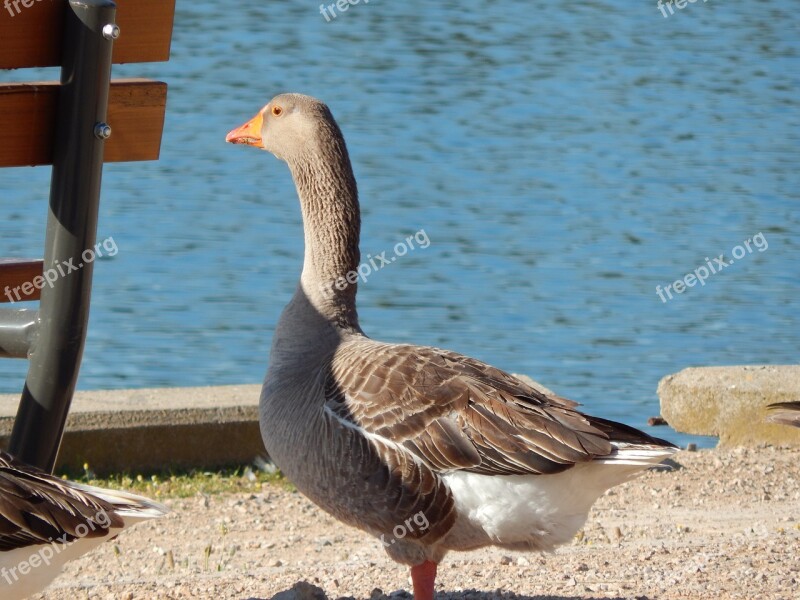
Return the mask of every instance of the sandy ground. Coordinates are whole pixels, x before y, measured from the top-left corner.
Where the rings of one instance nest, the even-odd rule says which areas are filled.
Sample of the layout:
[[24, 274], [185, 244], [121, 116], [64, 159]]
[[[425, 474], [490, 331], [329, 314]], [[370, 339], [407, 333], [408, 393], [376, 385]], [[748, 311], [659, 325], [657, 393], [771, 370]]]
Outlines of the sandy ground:
[[[597, 502], [582, 533], [570, 544], [551, 554], [515, 554], [495, 549], [450, 554], [440, 566], [436, 599], [482, 600], [495, 597], [529, 599], [569, 599], [618, 598], [644, 600], [659, 599], [800, 599], [800, 451], [768, 447], [752, 450], [682, 452], [675, 457], [683, 468], [669, 473], [650, 472], [635, 481], [615, 488]], [[378, 599], [384, 595], [403, 600], [410, 588], [407, 570], [388, 559], [377, 540], [337, 523], [298, 494], [266, 485], [261, 494], [228, 494], [167, 501], [173, 512], [163, 519], [141, 524], [73, 564], [40, 597], [54, 600], [183, 598], [268, 599], [304, 580], [320, 587], [329, 598], [349, 597]]]

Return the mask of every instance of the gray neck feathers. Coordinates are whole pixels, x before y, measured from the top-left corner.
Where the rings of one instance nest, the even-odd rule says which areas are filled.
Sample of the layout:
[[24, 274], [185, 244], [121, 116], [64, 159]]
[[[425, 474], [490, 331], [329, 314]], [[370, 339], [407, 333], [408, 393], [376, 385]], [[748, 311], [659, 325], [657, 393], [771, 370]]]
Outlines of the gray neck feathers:
[[324, 318], [345, 329], [359, 329], [355, 304], [357, 285], [347, 280], [348, 275], [356, 271], [360, 260], [359, 242], [360, 228], [360, 213], [357, 188], [344, 140], [335, 122], [324, 121], [320, 128], [316, 140], [311, 141], [300, 159], [289, 163], [300, 201], [304, 228], [305, 252], [301, 286], [310, 303]]

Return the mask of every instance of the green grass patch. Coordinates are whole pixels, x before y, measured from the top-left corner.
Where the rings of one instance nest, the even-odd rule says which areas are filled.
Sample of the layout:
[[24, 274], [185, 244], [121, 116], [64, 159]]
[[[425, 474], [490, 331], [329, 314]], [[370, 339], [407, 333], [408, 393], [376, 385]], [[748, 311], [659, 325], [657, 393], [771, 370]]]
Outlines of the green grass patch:
[[199, 494], [250, 493], [260, 492], [265, 486], [277, 486], [294, 492], [294, 487], [278, 470], [272, 473], [249, 467], [236, 467], [212, 471], [194, 470], [182, 471], [178, 470], [155, 473], [129, 474], [113, 474], [103, 477], [96, 477], [88, 464], [84, 466], [84, 473], [66, 473], [60, 477], [97, 487], [130, 491], [153, 499], [193, 497]]

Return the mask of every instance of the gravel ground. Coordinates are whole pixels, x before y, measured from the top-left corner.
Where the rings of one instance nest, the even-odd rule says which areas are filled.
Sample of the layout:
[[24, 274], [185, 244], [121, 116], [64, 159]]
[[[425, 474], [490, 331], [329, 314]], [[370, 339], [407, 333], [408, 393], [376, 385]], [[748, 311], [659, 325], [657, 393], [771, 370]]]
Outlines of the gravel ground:
[[[800, 599], [800, 449], [766, 447], [757, 449], [713, 450], [680, 453], [675, 459], [683, 467], [672, 472], [649, 472], [637, 480], [611, 490], [595, 504], [585, 528], [572, 543], [551, 554], [517, 554], [495, 549], [449, 554], [439, 568], [437, 599], [481, 600], [498, 597], [513, 599], [567, 599], [618, 598], [643, 600], [662, 599]], [[305, 600], [343, 597], [408, 599], [410, 586], [407, 570], [388, 559], [377, 540], [337, 523], [300, 495], [266, 484], [261, 494], [224, 494], [166, 501], [174, 511], [165, 518], [141, 524], [69, 566], [39, 599], [66, 600], [92, 599], [125, 600], [160, 598], [268, 599], [306, 580], [325, 592], [282, 594], [282, 600]]]

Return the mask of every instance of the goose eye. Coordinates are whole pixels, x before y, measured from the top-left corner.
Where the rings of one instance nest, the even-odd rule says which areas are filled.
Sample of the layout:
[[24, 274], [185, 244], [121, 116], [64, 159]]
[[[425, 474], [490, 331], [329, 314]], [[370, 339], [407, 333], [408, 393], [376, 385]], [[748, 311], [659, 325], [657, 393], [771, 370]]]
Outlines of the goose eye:
[[280, 106], [276, 106], [272, 107], [271, 111], [274, 116], [279, 116], [282, 114], [283, 110]]

